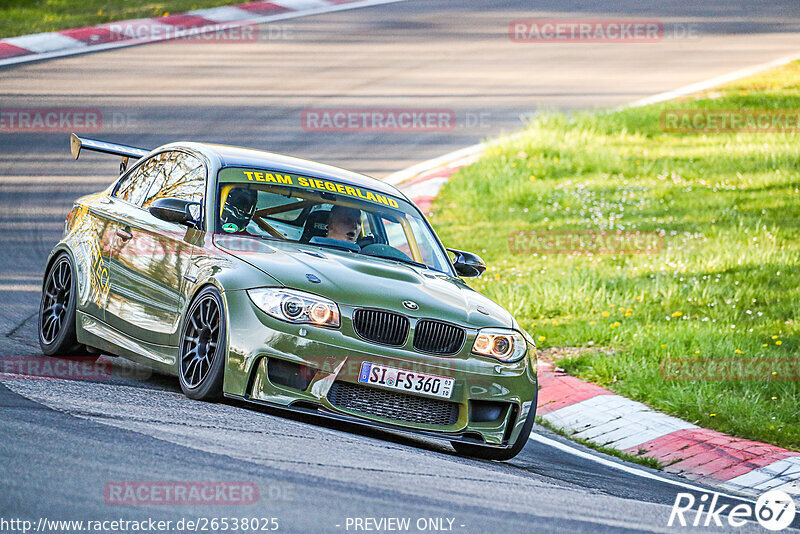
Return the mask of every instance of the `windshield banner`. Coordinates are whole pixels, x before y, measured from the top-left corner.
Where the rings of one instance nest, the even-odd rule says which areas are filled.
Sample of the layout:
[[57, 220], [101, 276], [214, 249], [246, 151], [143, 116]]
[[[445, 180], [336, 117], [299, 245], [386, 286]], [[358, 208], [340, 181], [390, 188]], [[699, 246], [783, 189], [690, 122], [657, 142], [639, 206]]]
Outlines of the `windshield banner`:
[[395, 208], [400, 206], [394, 198], [365, 189], [326, 180], [290, 174], [286, 174], [255, 169], [228, 168], [221, 171], [219, 177], [219, 182], [267, 183], [277, 185], [285, 185], [314, 190], [335, 193]]

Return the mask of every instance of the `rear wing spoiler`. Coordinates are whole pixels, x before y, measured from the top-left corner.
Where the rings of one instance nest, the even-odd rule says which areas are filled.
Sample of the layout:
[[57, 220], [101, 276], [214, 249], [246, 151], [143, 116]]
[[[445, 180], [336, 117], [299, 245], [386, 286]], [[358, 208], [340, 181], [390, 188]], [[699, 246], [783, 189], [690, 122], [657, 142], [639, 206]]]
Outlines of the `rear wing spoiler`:
[[82, 149], [122, 156], [122, 161], [120, 165], [120, 174], [125, 171], [129, 159], [139, 159], [147, 155], [150, 151], [146, 149], [92, 139], [80, 137], [73, 132], [70, 137], [70, 147], [72, 155], [77, 161]]

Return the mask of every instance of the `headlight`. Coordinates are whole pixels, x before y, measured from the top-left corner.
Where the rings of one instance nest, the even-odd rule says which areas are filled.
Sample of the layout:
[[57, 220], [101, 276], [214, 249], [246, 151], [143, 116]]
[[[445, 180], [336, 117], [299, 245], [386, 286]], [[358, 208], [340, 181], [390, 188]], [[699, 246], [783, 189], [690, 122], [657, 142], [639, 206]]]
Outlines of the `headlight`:
[[522, 334], [514, 330], [506, 329], [482, 329], [478, 333], [473, 345], [472, 352], [480, 355], [492, 357], [505, 362], [513, 362], [522, 358], [525, 354], [527, 349], [526, 342]]
[[332, 301], [322, 297], [296, 290], [276, 288], [258, 288], [246, 291], [250, 298], [257, 307], [269, 315], [278, 319], [293, 323], [314, 325], [339, 328], [340, 323], [340, 316], [338, 306]]

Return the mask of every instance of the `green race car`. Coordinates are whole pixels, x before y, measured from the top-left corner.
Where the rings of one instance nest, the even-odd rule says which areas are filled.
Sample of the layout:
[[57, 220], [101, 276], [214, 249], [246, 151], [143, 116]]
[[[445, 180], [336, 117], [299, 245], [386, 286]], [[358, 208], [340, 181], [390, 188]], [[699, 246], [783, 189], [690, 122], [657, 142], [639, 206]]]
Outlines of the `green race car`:
[[[233, 398], [386, 429], [405, 431], [450, 441], [458, 453], [500, 461], [518, 455], [530, 435], [537, 404], [536, 353], [534, 343], [505, 309], [468, 287], [460, 277], [479, 276], [486, 268], [481, 259], [471, 253], [444, 248], [422, 213], [397, 189], [381, 181], [334, 167], [263, 151], [199, 143], [171, 143], [152, 151], [73, 136], [70, 141], [74, 158], [84, 149], [123, 156], [120, 177], [104, 191], [78, 199], [67, 217], [63, 239], [54, 247], [47, 261], [39, 317], [39, 342], [46, 355], [114, 354], [178, 376], [183, 392], [192, 399]], [[128, 160], [139, 160], [128, 170]]]

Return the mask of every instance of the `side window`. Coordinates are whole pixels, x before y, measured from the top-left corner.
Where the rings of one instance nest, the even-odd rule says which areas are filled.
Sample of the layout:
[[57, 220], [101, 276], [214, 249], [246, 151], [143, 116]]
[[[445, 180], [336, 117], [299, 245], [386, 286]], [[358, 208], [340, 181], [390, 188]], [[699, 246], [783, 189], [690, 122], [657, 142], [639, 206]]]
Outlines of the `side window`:
[[168, 154], [159, 154], [154, 156], [140, 165], [130, 173], [118, 187], [114, 196], [138, 206], [143, 200], [154, 179], [156, 174], [163, 164]]
[[202, 202], [204, 197], [206, 172], [203, 164], [197, 157], [181, 152], [175, 152], [164, 153], [165, 158], [163, 165], [155, 175], [155, 180], [147, 193], [143, 202], [142, 207], [146, 208], [155, 201], [162, 198], [176, 198], [187, 201]]

